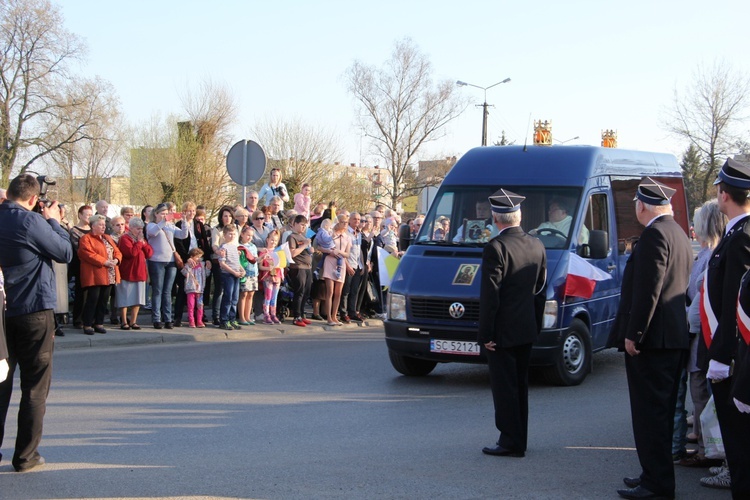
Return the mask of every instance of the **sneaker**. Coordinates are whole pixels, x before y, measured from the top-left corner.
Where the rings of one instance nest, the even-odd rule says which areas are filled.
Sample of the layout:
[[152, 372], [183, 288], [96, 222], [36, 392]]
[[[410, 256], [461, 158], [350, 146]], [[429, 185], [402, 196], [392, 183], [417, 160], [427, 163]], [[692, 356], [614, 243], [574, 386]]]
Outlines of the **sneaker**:
[[386, 320], [386, 314], [384, 313], [378, 313], [380, 314], [375, 314], [375, 318], [381, 320]]
[[714, 476], [720, 474], [725, 471], [729, 468], [725, 465], [727, 464], [723, 464], [719, 466], [710, 467], [709, 469], [709, 473]]
[[340, 318], [340, 322], [342, 322], [345, 324], [350, 324], [351, 322], [351, 320], [349, 316], [348, 315], [344, 315], [344, 316]]
[[163, 327], [162, 323], [160, 322], [154, 322], [153, 326], [154, 326], [155, 329], [162, 329]]
[[235, 330], [239, 330], [242, 328], [238, 322], [236, 321], [232, 321], [230, 322], [232, 326]]
[[312, 321], [308, 319], [303, 317], [301, 320], [303, 322], [307, 325], [312, 324]]
[[319, 321], [324, 321], [324, 319], [323, 317], [319, 315], [314, 314], [310, 317], [313, 319]]
[[235, 330], [230, 322], [226, 322], [221, 325], [221, 329], [224, 330]]
[[705, 487], [721, 489], [730, 489], [731, 485], [731, 480], [729, 470], [727, 469], [718, 474], [714, 476], [710, 476], [706, 477], [700, 479], [700, 484]]
[[171, 322], [166, 322], [164, 325], [165, 328], [168, 329], [172, 329], [174, 328], [174, 324]]
[[212, 322], [214, 326], [221, 326], [222, 324], [218, 318], [214, 318]]
[[272, 320], [270, 315], [265, 315], [264, 318], [263, 323], [266, 324], [274, 324]]
[[198, 321], [197, 324], [197, 328], [205, 328], [205, 323], [202, 321]]
[[22, 473], [24, 472], [28, 472], [34, 469], [45, 465], [46, 462], [43, 456], [38, 456], [38, 459], [32, 462], [27, 462], [20, 466], [15, 466], [14, 464], [14, 469], [18, 472]]
[[306, 327], [307, 325], [302, 319], [298, 318], [294, 320], [293, 324], [296, 326], [302, 327]]
[[192, 321], [190, 322], [189, 323], [189, 327], [192, 328], [196, 328], [196, 323]]
[[271, 315], [271, 319], [274, 324], [281, 324], [281, 322], [277, 316], [275, 315]]

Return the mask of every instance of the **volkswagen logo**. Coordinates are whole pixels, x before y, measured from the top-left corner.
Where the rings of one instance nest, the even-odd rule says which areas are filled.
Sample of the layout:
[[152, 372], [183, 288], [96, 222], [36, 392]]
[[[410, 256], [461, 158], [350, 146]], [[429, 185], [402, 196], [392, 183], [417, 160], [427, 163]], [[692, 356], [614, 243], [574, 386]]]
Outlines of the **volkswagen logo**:
[[449, 313], [452, 318], [456, 319], [460, 319], [465, 313], [465, 309], [464, 305], [458, 302], [453, 302], [449, 307]]

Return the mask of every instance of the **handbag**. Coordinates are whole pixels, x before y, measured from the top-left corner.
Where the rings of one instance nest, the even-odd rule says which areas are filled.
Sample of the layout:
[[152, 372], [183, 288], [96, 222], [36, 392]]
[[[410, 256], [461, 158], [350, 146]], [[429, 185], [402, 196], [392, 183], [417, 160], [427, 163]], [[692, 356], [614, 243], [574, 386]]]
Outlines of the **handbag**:
[[179, 254], [175, 249], [174, 245], [173, 244], [168, 238], [166, 234], [167, 233], [164, 233], [167, 238], [167, 240], [173, 252], [174, 259], [175, 265], [178, 270], [182, 270], [184, 268], [184, 264], [183, 260]]
[[373, 282], [369, 280], [368, 279], [366, 290], [368, 300], [372, 303], [377, 303], [380, 301]]
[[723, 459], [726, 457], [714, 400], [713, 394], [708, 401], [700, 416], [702, 434], [704, 442], [706, 458], [715, 459]]

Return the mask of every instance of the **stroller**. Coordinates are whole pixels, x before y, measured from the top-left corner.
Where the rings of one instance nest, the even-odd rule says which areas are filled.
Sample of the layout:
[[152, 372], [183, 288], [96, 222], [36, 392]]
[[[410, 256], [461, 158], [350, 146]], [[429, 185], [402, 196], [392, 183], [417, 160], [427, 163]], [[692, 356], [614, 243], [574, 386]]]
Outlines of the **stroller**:
[[285, 277], [280, 287], [277, 298], [276, 305], [276, 315], [281, 322], [284, 322], [285, 318], [291, 317], [291, 308], [294, 295], [285, 272]]

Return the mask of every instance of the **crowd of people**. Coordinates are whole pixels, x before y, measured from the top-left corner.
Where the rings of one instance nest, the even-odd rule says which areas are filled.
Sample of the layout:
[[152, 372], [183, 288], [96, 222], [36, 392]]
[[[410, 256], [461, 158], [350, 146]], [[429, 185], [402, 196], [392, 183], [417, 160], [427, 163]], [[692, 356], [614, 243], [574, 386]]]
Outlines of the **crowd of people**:
[[[144, 206], [138, 218], [134, 207], [124, 206], [117, 217], [108, 217], [109, 204], [104, 200], [78, 207], [75, 225], [70, 225], [62, 208], [61, 227], [69, 233], [73, 256], [71, 264], [55, 266], [60, 303], [56, 309], [57, 335], [65, 335], [62, 324], [68, 320], [86, 335], [105, 334], [107, 322], [124, 330], [140, 330], [138, 315], [142, 308], [150, 309], [153, 329], [181, 327], [185, 318], [189, 327], [202, 328], [211, 325], [230, 331], [259, 323], [276, 324], [283, 322], [280, 293], [291, 323], [303, 328], [316, 319], [334, 327], [370, 316], [384, 318], [382, 291], [379, 282], [376, 247], [380, 247], [397, 256], [401, 255], [396, 231], [401, 222], [399, 215], [379, 205], [366, 214], [337, 208], [336, 202], [312, 204], [312, 186], [303, 183], [298, 194], [289, 194], [279, 169], [273, 169], [261, 190], [248, 192], [244, 205], [220, 207], [213, 227], [207, 219], [208, 208], [189, 201], [179, 206], [170, 202]], [[68, 282], [72, 282], [72, 309], [68, 311]], [[281, 245], [288, 262], [281, 262], [278, 256]], [[292, 209], [284, 210], [285, 203], [294, 204]]]

